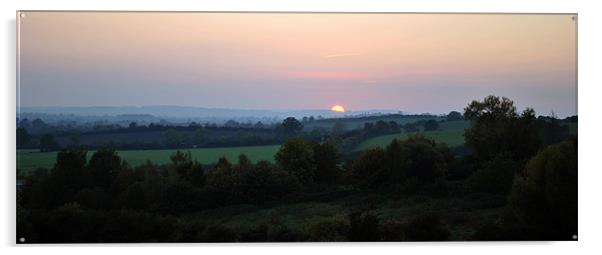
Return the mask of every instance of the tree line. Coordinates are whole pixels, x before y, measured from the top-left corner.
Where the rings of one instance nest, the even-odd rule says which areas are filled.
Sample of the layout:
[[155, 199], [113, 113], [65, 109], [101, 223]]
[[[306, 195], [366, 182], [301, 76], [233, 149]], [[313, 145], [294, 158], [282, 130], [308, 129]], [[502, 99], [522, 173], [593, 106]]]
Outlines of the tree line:
[[[365, 150], [351, 160], [344, 161], [335, 140], [316, 141], [302, 137], [290, 137], [275, 154], [275, 163], [264, 161], [252, 162], [244, 155], [240, 155], [235, 163], [221, 157], [213, 166], [203, 166], [194, 160], [189, 152], [178, 151], [171, 156], [169, 165], [156, 165], [151, 162], [135, 167], [128, 164], [112, 149], [97, 150], [87, 161], [87, 152], [83, 150], [63, 150], [58, 153], [56, 163], [50, 171], [40, 170], [27, 177], [18, 193], [17, 237], [26, 236], [32, 242], [59, 242], [246, 241], [356, 241], [449, 240], [451, 231], [439, 215], [419, 215], [403, 221], [382, 217], [375, 208], [359, 207], [310, 224], [303, 231], [293, 230], [279, 223], [266, 223], [235, 229], [212, 222], [180, 218], [189, 213], [241, 204], [269, 205], [315, 199], [335, 200], [342, 196], [375, 193], [390, 197], [400, 197], [418, 194], [433, 197], [447, 198], [475, 194], [486, 194], [487, 199], [501, 197], [498, 203], [505, 208], [496, 221], [482, 224], [471, 237], [476, 240], [567, 240], [577, 231], [577, 141], [563, 132], [542, 131], [531, 108], [518, 113], [511, 100], [490, 96], [481, 101], [473, 101], [465, 108], [463, 116], [472, 123], [465, 133], [466, 146], [472, 151], [468, 156], [458, 155], [445, 145], [416, 134], [403, 141], [394, 140], [386, 147]], [[290, 119], [282, 124], [282, 132], [300, 132], [299, 124]], [[459, 180], [460, 188], [452, 186]], [[549, 146], [549, 141], [561, 141]]]

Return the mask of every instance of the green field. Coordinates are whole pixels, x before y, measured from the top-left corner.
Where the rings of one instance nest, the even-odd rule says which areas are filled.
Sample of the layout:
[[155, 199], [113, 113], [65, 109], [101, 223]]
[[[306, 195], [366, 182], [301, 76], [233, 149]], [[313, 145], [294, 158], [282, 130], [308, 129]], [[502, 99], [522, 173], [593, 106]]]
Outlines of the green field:
[[390, 121], [394, 121], [401, 125], [416, 122], [421, 120], [438, 119], [438, 117], [427, 116], [405, 117], [396, 117], [384, 116], [378, 118], [370, 119], [356, 118], [352, 118], [330, 119], [320, 120], [313, 122], [304, 124], [304, 130], [309, 131], [316, 128], [322, 128], [327, 130], [331, 130], [333, 126], [336, 122], [341, 122], [347, 130], [350, 130], [359, 128], [363, 128], [366, 122], [373, 123], [380, 120], [388, 122]]
[[439, 129], [435, 131], [426, 131], [415, 133], [408, 133], [404, 132], [397, 134], [384, 135], [372, 138], [362, 142], [356, 147], [355, 151], [358, 151], [370, 148], [379, 147], [385, 148], [393, 139], [403, 140], [406, 139], [409, 134], [420, 134], [430, 138], [437, 142], [444, 143], [451, 147], [458, 146], [464, 144], [464, 128], [468, 127], [468, 122], [464, 121], [452, 121], [441, 123]]
[[464, 142], [464, 136], [463, 138], [464, 131], [461, 129], [455, 129], [451, 130], [437, 131], [432, 131], [412, 133], [403, 133], [380, 136], [369, 139], [361, 143], [356, 147], [355, 151], [358, 151], [370, 148], [379, 147], [385, 148], [393, 139], [403, 140], [407, 138], [409, 134], [420, 134], [432, 139], [437, 142], [444, 143], [451, 147], [462, 145]]
[[[273, 157], [281, 145], [268, 145], [266, 146], [255, 146], [237, 147], [215, 148], [181, 149], [184, 151], [190, 151], [193, 158], [203, 164], [208, 164], [215, 163], [221, 157], [225, 157], [232, 161], [236, 161], [238, 156], [243, 153], [249, 157], [254, 163], [261, 160], [274, 161]], [[54, 165], [57, 152], [39, 152], [36, 150], [19, 150], [17, 153], [17, 164], [18, 174], [25, 174], [41, 167], [50, 169]], [[167, 150], [132, 150], [118, 151], [119, 155], [130, 164], [136, 166], [144, 163], [148, 160], [160, 164], [168, 163], [170, 155], [176, 151], [175, 149], [169, 149]], [[88, 158], [92, 155], [94, 151], [89, 151]]]

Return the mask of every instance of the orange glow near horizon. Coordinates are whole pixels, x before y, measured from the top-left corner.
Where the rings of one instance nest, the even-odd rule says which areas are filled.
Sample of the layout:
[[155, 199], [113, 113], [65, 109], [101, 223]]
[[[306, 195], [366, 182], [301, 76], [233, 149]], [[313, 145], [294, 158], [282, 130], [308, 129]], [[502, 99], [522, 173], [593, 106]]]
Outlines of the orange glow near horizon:
[[492, 94], [505, 96], [515, 100], [522, 107], [531, 106], [539, 113], [555, 112], [563, 116], [576, 115], [576, 18], [570, 14], [485, 14], [261, 13], [93, 12], [55, 12], [31, 11], [19, 20], [19, 103], [24, 106], [189, 105], [213, 108], [280, 109], [320, 109], [333, 104], [333, 99], [352, 103], [353, 111], [383, 109], [417, 112], [445, 113], [463, 108], [467, 102]]
[[345, 112], [345, 110], [343, 106], [339, 105], [334, 105], [331, 109], [331, 111], [336, 112], [341, 112], [341, 113]]

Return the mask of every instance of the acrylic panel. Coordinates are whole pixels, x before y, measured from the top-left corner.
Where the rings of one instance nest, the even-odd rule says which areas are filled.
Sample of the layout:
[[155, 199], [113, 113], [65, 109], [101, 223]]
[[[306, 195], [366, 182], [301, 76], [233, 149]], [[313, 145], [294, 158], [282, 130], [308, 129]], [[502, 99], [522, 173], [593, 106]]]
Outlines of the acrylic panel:
[[577, 14], [209, 12], [18, 11], [17, 16], [17, 243], [65, 243], [348, 242], [577, 240]]

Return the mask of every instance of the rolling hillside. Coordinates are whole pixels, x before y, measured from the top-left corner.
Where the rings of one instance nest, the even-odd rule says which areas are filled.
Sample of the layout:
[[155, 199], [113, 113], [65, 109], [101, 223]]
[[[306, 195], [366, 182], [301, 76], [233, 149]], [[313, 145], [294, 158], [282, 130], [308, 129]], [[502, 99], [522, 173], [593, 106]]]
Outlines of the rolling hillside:
[[[225, 157], [229, 160], [235, 162], [241, 153], [246, 154], [254, 163], [261, 160], [274, 161], [273, 157], [281, 145], [267, 145], [265, 146], [255, 146], [216, 148], [185, 149], [182, 151], [190, 151], [193, 158], [203, 164], [210, 164], [214, 163], [221, 157]], [[26, 174], [38, 168], [52, 168], [55, 162], [57, 152], [39, 152], [31, 150], [21, 150], [17, 152], [17, 164], [18, 174]], [[177, 150], [127, 150], [125, 151], [118, 151], [118, 154], [129, 163], [135, 166], [143, 164], [148, 160], [158, 164], [164, 164], [169, 162], [169, 156]], [[88, 158], [95, 152], [89, 150]]]
[[354, 151], [358, 151], [379, 146], [384, 148], [386, 146], [394, 139], [402, 140], [407, 138], [408, 135], [413, 134], [421, 134], [438, 142], [444, 143], [451, 147], [462, 145], [464, 142], [464, 129], [470, 124], [466, 121], [451, 121], [447, 122], [442, 122], [438, 130], [434, 131], [423, 131], [415, 133], [410, 133], [402, 132], [398, 134], [393, 134], [380, 136], [369, 139], [359, 144]]

